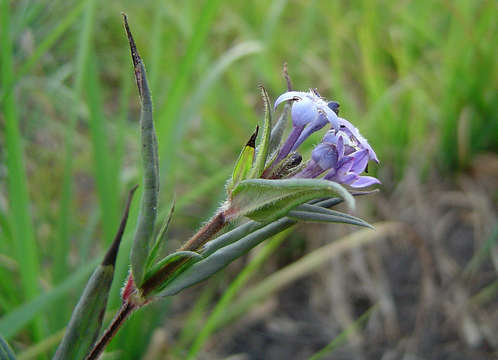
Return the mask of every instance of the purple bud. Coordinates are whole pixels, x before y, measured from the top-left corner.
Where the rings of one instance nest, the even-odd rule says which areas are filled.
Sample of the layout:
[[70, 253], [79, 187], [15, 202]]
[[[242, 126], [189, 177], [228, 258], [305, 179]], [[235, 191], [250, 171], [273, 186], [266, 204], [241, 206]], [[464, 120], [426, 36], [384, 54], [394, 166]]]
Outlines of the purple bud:
[[334, 101], [329, 101], [327, 105], [336, 115], [339, 115], [339, 110], [340, 104]]
[[311, 100], [307, 98], [302, 99], [297, 101], [293, 103], [291, 112], [293, 124], [296, 127], [303, 127], [308, 124], [313, 122], [318, 116], [318, 112], [316, 107]]

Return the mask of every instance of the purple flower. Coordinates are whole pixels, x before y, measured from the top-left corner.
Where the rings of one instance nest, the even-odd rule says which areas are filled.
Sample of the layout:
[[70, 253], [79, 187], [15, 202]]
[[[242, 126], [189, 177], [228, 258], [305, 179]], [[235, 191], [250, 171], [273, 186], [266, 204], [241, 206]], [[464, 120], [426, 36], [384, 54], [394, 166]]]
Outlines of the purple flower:
[[293, 177], [304, 178], [315, 178], [325, 173], [324, 179], [331, 180], [357, 188], [361, 188], [380, 183], [375, 177], [361, 175], [367, 168], [368, 161], [372, 160], [378, 163], [379, 161], [374, 151], [368, 142], [350, 122], [338, 116], [339, 112], [339, 103], [332, 101], [328, 101], [321, 97], [317, 90], [310, 90], [309, 92], [289, 91], [279, 96], [275, 102], [275, 108], [284, 101], [292, 101], [291, 115], [292, 119], [292, 130], [280, 150], [272, 164], [263, 174], [271, 174], [276, 165], [280, 163], [313, 133], [330, 123], [331, 129], [324, 136], [321, 143], [313, 149], [310, 160], [302, 170], [297, 170]]
[[353, 126], [350, 122], [343, 118], [339, 118], [338, 117], [341, 131], [348, 135], [351, 140], [356, 143], [356, 144], [360, 149], [364, 149], [368, 150], [369, 159], [379, 163], [379, 161], [375, 152], [369, 144], [367, 140], [360, 134], [357, 128]]
[[292, 105], [291, 113], [293, 128], [289, 136], [280, 151], [275, 161], [277, 163], [286, 157], [291, 151], [295, 151], [299, 146], [303, 142], [313, 133], [319, 130], [329, 123], [335, 128], [339, 129], [339, 122], [337, 114], [329, 107], [327, 102], [320, 97], [315, 91], [310, 90], [309, 92], [290, 91], [279, 96], [275, 102], [275, 108], [284, 101], [294, 101]]
[[[372, 156], [370, 147], [364, 147], [360, 142], [356, 142], [356, 138], [352, 139], [348, 130], [342, 131], [330, 130], [324, 136], [321, 143], [316, 146], [312, 153], [312, 157], [305, 168], [294, 176], [300, 178], [315, 178], [328, 171], [324, 178], [325, 179], [348, 185], [355, 188], [361, 188], [380, 183], [379, 179], [369, 176], [365, 176], [359, 175], [365, 171], [368, 163]], [[372, 154], [376, 158], [375, 153]]]

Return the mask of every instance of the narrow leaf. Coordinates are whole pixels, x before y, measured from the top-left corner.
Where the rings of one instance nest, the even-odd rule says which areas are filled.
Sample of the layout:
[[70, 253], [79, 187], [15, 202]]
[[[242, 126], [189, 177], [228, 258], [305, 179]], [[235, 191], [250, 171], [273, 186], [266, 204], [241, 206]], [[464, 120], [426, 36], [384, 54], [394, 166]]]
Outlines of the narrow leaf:
[[247, 179], [251, 170], [254, 161], [255, 149], [255, 143], [259, 128], [260, 127], [256, 127], [256, 129], [242, 150], [238, 158], [232, 174], [232, 177], [230, 181], [227, 185], [227, 191], [229, 195], [236, 185], [237, 186], [240, 181]]
[[278, 219], [286, 214], [294, 207], [312, 199], [327, 197], [338, 195], [344, 199], [350, 208], [354, 208], [354, 198], [347, 190], [337, 183], [330, 181], [318, 179], [286, 179], [280, 180], [253, 179], [242, 181], [233, 191], [228, 210], [225, 213], [228, 219], [232, 219], [242, 216], [246, 216], [254, 220], [267, 222]]
[[[359, 226], [365, 226], [373, 229], [372, 225], [363, 220], [359, 218], [346, 213], [328, 209], [323, 207], [310, 204], [303, 204], [298, 206], [293, 210], [289, 211], [289, 216], [296, 217], [294, 212], [301, 212], [314, 213], [328, 216], [344, 218], [353, 221], [356, 225], [362, 224]], [[302, 219], [305, 221], [315, 221], [313, 219], [308, 220]], [[317, 221], [321, 221], [318, 216]], [[328, 220], [324, 222], [329, 222]]]
[[342, 223], [361, 226], [370, 228], [374, 229], [371, 225], [364, 221], [360, 219], [353, 219], [346, 217], [321, 213], [304, 211], [291, 210], [287, 215], [289, 218], [301, 221], [313, 222], [336, 223]]
[[151, 267], [157, 256], [160, 250], [165, 244], [167, 239], [166, 238], [168, 230], [175, 208], [175, 203], [173, 200], [167, 219], [164, 223], [156, 238], [155, 242], [149, 254], [146, 266], [147, 271]]
[[0, 334], [0, 359], [3, 360], [15, 360], [16, 358], [13, 351], [12, 350], [9, 345]]
[[141, 114], [140, 118], [143, 176], [143, 189], [137, 226], [131, 252], [131, 267], [135, 283], [139, 288], [142, 283], [145, 271], [145, 267], [147, 261], [157, 213], [159, 190], [159, 176], [158, 163], [157, 142], [152, 113], [152, 103], [151, 96], [146, 77], [146, 72], [142, 61], [136, 47], [133, 37], [129, 28], [126, 15], [123, 14], [125, 27], [128, 37], [134, 68], [137, 85], [141, 101]]
[[193, 258], [194, 259], [199, 260], [203, 258], [201, 254], [191, 251], [177, 251], [167, 256], [160, 261], [152, 267], [145, 277], [146, 280], [153, 276], [162, 269], [172, 263], [182, 259], [184, 260]]
[[226, 266], [234, 260], [243, 255], [266, 239], [280, 232], [297, 223], [297, 221], [287, 218], [283, 218], [271, 223], [231, 244], [216, 251], [208, 257], [201, 260], [192, 265], [164, 287], [164, 289], [157, 295], [161, 297], [173, 295], [186, 288], [206, 279]]
[[[231, 262], [243, 255], [266, 239], [281, 232], [297, 223], [296, 220], [285, 217], [277, 221], [267, 224], [263, 224], [251, 221], [244, 225], [207, 243], [205, 247], [205, 257], [188, 268], [180, 274], [160, 291], [157, 296], [170, 296], [176, 294], [182, 290], [206, 279], [226, 266]], [[316, 203], [317, 206], [327, 207], [336, 205], [342, 201], [340, 198], [331, 198]]]
[[[252, 220], [229, 231], [206, 243], [201, 249], [201, 253], [205, 258], [217, 250], [234, 242], [237, 241], [255, 231], [260, 229], [268, 223], [253, 221]], [[311, 201], [315, 204], [314, 207], [324, 210], [329, 210], [325, 208], [337, 205], [343, 201], [341, 198], [330, 198], [323, 200], [317, 200]], [[311, 204], [303, 204], [296, 208], [296, 209], [302, 206]]]
[[259, 178], [263, 172], [269, 152], [271, 129], [272, 114], [271, 116], [272, 107], [270, 101], [269, 96], [265, 88], [261, 85], [261, 90], [264, 103], [265, 111], [265, 115], [263, 123], [263, 131], [260, 143], [258, 146], [256, 158], [254, 165], [251, 172], [250, 178]]
[[99, 334], [107, 305], [107, 301], [113, 278], [116, 259], [121, 241], [126, 225], [132, 198], [137, 186], [130, 191], [123, 216], [117, 233], [101, 264], [96, 269], [89, 280], [73, 312], [63, 339], [56, 352], [53, 359], [84, 359], [91, 349]]

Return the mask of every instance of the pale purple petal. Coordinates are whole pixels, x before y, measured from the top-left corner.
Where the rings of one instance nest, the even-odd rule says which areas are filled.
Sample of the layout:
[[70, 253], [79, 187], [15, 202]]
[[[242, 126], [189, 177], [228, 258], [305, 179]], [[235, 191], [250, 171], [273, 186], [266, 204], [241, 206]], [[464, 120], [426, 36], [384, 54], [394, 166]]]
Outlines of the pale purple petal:
[[369, 176], [360, 176], [356, 181], [350, 184], [351, 187], [356, 188], [361, 188], [370, 186], [376, 184], [380, 184], [381, 182], [377, 179], [373, 177]]
[[294, 91], [291, 91], [284, 93], [277, 98], [274, 105], [274, 110], [280, 104], [285, 101], [302, 99], [307, 97], [310, 95], [306, 92]]
[[356, 182], [359, 177], [357, 174], [351, 172], [347, 172], [349, 173], [339, 175], [338, 182], [345, 184], [350, 185], [355, 182]]
[[350, 155], [352, 157], [356, 160], [355, 161], [350, 171], [355, 172], [353, 173], [359, 174], [365, 171], [369, 158], [369, 153], [367, 149], [362, 149]]
[[363, 148], [368, 149], [369, 153], [369, 159], [379, 163], [379, 161], [372, 147], [369, 145], [367, 140], [360, 134], [358, 129], [355, 127], [347, 120], [342, 118], [338, 118], [339, 123], [342, 131], [343, 131], [349, 135], [354, 137], [358, 142], [359, 146]]
[[337, 151], [335, 147], [328, 144], [321, 143], [315, 147], [315, 148], [312, 152], [312, 160], [320, 166], [323, 170], [327, 170], [336, 166], [337, 162]]
[[328, 124], [328, 123], [327, 119], [323, 116], [319, 115], [313, 122], [308, 124], [294, 145], [292, 151], [296, 150], [310, 135], [317, 131], [318, 131]]
[[344, 144], [344, 140], [342, 136], [338, 136], [337, 145], [338, 159], [342, 159], [344, 156], [344, 149], [345, 151]]
[[323, 104], [318, 107], [321, 112], [323, 112], [329, 122], [334, 129], [339, 130], [340, 126], [339, 118], [336, 113], [329, 108], [325, 102], [321, 101]]

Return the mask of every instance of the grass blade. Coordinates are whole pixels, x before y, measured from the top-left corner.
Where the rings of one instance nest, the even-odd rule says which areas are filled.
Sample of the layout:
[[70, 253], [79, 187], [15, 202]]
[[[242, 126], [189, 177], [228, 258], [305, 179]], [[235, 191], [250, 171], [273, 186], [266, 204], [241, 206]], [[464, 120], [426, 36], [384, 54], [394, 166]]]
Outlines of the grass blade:
[[[9, 203], [10, 207], [13, 238], [16, 245], [17, 259], [20, 273], [24, 299], [29, 300], [35, 298], [39, 292], [38, 285], [38, 276], [40, 272], [37, 253], [37, 249], [29, 205], [29, 201], [22, 141], [19, 129], [19, 121], [15, 93], [3, 102], [3, 109], [5, 125], [5, 138], [7, 158]], [[10, 30], [10, 9], [8, 0], [1, 0], [0, 7], [0, 23], [2, 28], [0, 38], [0, 46], [2, 50], [1, 79], [4, 84], [11, 84], [14, 72], [13, 55], [13, 45]], [[35, 325], [35, 338], [42, 337], [41, 323], [37, 321]]]

